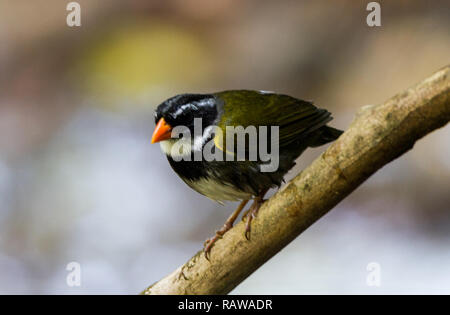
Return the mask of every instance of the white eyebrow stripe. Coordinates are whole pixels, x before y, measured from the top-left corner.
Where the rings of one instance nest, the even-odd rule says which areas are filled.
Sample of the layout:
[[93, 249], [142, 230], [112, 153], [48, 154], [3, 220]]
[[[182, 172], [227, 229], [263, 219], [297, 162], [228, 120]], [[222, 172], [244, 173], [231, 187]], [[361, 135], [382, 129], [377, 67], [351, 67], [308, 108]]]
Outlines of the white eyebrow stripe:
[[181, 114], [182, 114], [182, 112], [188, 108], [193, 108], [191, 109], [196, 110], [198, 109], [194, 104], [190, 103], [182, 105], [179, 109], [178, 107], [177, 111], [173, 114], [174, 116], [175, 117], [176, 117]]
[[273, 94], [276, 92], [265, 90], [259, 90], [259, 93], [264, 94]]

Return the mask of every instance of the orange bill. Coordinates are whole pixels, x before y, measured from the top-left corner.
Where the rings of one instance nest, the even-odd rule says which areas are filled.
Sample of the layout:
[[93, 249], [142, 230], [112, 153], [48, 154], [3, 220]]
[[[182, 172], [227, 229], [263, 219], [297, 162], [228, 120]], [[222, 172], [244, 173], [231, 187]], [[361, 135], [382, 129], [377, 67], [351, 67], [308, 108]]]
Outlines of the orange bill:
[[167, 124], [163, 117], [158, 122], [153, 133], [151, 143], [156, 143], [161, 141], [166, 140], [171, 138], [171, 134], [172, 128], [169, 124]]

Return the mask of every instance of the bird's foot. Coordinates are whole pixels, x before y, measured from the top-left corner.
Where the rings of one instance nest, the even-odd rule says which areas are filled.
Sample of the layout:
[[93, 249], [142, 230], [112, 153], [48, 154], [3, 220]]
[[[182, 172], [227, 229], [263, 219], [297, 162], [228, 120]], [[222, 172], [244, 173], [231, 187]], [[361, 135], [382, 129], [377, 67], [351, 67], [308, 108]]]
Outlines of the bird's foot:
[[205, 257], [208, 261], [209, 260], [209, 256], [211, 249], [216, 241], [221, 238], [225, 233], [231, 229], [233, 225], [227, 221], [221, 229], [217, 231], [216, 232], [215, 236], [206, 240], [204, 243], [204, 251]]
[[223, 236], [226, 232], [232, 228], [234, 222], [247, 203], [249, 201], [247, 200], [243, 200], [238, 207], [233, 213], [227, 220], [223, 226], [219, 231], [216, 231], [216, 235], [215, 236], [211, 238], [206, 240], [204, 244], [204, 251], [205, 257], [208, 261], [209, 259], [209, 254], [215, 242]]
[[246, 223], [245, 236], [247, 240], [250, 240], [251, 224], [252, 220], [256, 217], [261, 206], [264, 202], [264, 201], [266, 201], [261, 198], [256, 198], [251, 206], [248, 211], [244, 214], [242, 219], [247, 222]]

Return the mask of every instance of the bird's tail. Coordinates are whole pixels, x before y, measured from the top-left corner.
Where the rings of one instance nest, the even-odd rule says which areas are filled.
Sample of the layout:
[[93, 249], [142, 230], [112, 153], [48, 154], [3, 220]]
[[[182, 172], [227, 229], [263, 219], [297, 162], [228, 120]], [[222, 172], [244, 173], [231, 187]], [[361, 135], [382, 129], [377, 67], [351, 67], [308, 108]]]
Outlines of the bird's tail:
[[338, 129], [326, 126], [324, 126], [317, 130], [316, 135], [311, 142], [309, 146], [312, 147], [317, 147], [333, 141], [337, 139], [343, 132], [344, 131]]

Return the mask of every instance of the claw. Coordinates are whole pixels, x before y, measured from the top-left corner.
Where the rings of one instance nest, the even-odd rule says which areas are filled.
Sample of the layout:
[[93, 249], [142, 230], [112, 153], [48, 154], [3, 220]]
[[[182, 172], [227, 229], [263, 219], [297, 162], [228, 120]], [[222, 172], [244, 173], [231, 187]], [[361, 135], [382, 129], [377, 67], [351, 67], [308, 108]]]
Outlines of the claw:
[[246, 225], [245, 234], [245, 238], [250, 241], [251, 228], [251, 224], [252, 220], [256, 218], [259, 210], [261, 206], [264, 202], [265, 200], [261, 198], [265, 195], [265, 190], [261, 195], [256, 198], [255, 198], [253, 203], [247, 212], [244, 214], [242, 219], [243, 221], [247, 220]]
[[223, 236], [228, 230], [232, 228], [232, 225], [231, 225], [227, 223], [219, 230], [217, 231], [216, 232], [215, 236], [211, 238], [206, 240], [204, 243], [204, 249], [205, 257], [209, 262], [209, 255], [212, 248], [215, 242], [223, 237]]
[[209, 255], [209, 251], [204, 250], [205, 259], [208, 261], [210, 261]]
[[217, 231], [216, 232], [215, 236], [211, 238], [206, 240], [204, 243], [204, 251], [205, 257], [209, 262], [209, 255], [212, 248], [215, 242], [223, 236], [226, 232], [232, 228], [234, 222], [247, 203], [248, 201], [249, 200], [244, 200], [227, 220], [221, 229]]
[[215, 236], [211, 238], [206, 240], [204, 244], [204, 251], [205, 257], [209, 262], [210, 258], [209, 255], [212, 248], [215, 242], [223, 236], [219, 234], [218, 235], [219, 231], [217, 231]]
[[[228, 219], [220, 230], [216, 231], [216, 235], [209, 239], [204, 242], [204, 254], [206, 259], [210, 262], [210, 253], [212, 248], [216, 241], [223, 237], [226, 232], [232, 228], [234, 222], [248, 201], [249, 200], [244, 200], [235, 211]], [[245, 238], [250, 241], [251, 228], [251, 224], [252, 220], [256, 218], [259, 209], [264, 201], [263, 199], [262, 199], [267, 190], [265, 190], [255, 198], [253, 203], [251, 207], [243, 214], [242, 221], [246, 221]]]
[[251, 233], [250, 235], [250, 230], [246, 230], [244, 234], [246, 239], [248, 240], [246, 241], [250, 241], [250, 237]]

